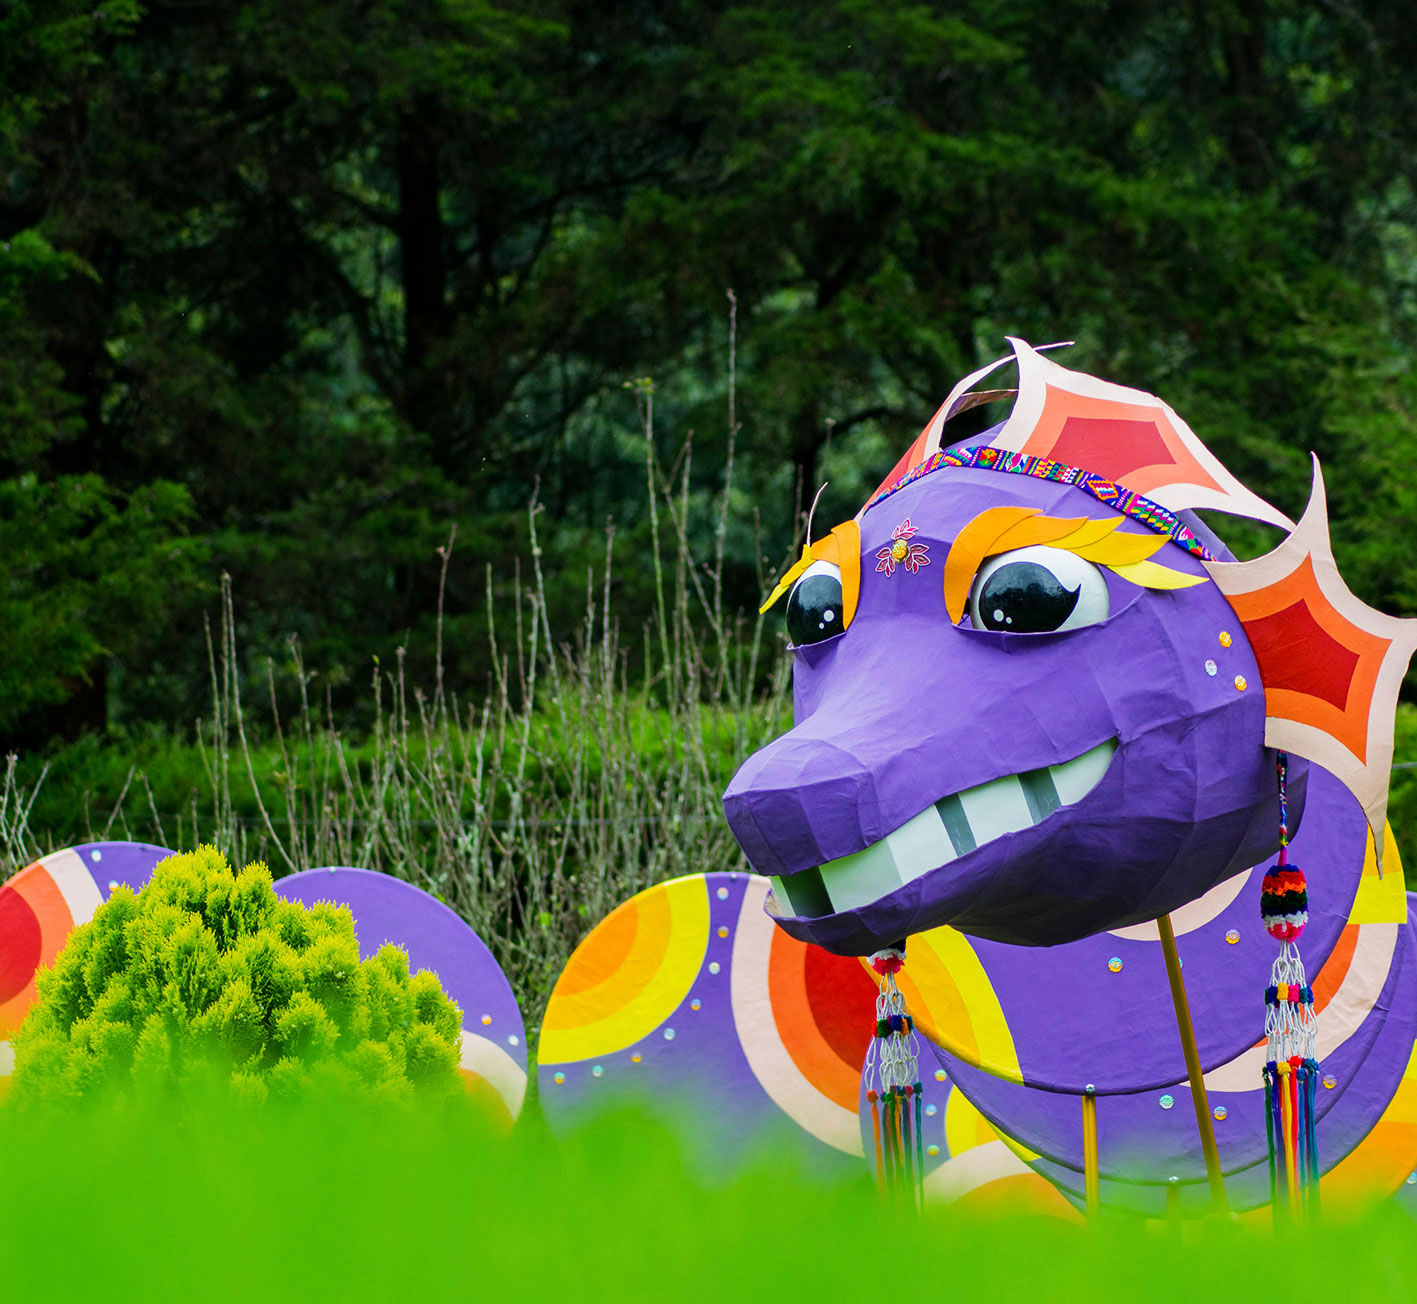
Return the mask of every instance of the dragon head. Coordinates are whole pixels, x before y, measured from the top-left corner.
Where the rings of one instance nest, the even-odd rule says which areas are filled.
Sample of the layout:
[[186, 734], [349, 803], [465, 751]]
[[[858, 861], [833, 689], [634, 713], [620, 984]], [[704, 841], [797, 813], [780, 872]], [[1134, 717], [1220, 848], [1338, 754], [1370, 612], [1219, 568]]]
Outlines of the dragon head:
[[[1340, 775], [1382, 829], [1395, 697], [1417, 627], [1368, 610], [1339, 581], [1328, 546], [1322, 479], [1298, 528], [1240, 484], [1159, 399], [1062, 368], [1014, 340], [1019, 391], [1011, 418], [970, 448], [942, 447], [943, 427], [989, 368], [964, 379], [863, 511], [808, 548], [780, 584], [793, 648], [796, 726], [745, 762], [723, 798], [731, 827], [754, 869], [774, 879], [768, 909], [787, 932], [842, 954], [866, 954], [941, 923], [999, 941], [1045, 946], [1158, 917], [1262, 859], [1278, 845], [1274, 747], [1308, 757]], [[1218, 507], [1290, 528], [1290, 539], [1258, 562], [1237, 563], [1187, 508]], [[1302, 812], [1306, 770], [1290, 766], [1291, 825]]]

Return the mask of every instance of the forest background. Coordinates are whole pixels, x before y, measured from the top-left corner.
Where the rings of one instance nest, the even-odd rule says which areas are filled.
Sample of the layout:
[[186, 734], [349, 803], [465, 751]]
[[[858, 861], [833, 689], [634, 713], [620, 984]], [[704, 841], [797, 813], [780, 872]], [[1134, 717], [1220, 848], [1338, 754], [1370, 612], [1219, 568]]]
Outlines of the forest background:
[[[819, 521], [849, 517], [961, 375], [1001, 352], [1004, 334], [1078, 341], [1067, 363], [1164, 395], [1240, 478], [1296, 517], [1308, 498], [1310, 449], [1326, 462], [1335, 552], [1353, 590], [1384, 611], [1417, 616], [1417, 373], [1417, 27], [1400, 4], [1254, 0], [1154, 5], [1102, 0], [577, 3], [461, 0], [10, 1], [0, 12], [0, 743], [15, 756], [0, 822], [9, 861], [105, 831], [182, 842], [211, 835], [284, 865], [370, 863], [431, 886], [493, 937], [500, 958], [537, 990], [589, 919], [664, 872], [740, 865], [715, 800], [737, 761], [784, 719], [780, 626], [752, 615], [802, 529], [802, 506], [825, 480]], [[1393, 818], [1417, 838], [1417, 769], [1398, 772]], [[1275, 540], [1229, 521], [1225, 537], [1250, 556]], [[1417, 762], [1417, 722], [1404, 707], [1397, 760]]]

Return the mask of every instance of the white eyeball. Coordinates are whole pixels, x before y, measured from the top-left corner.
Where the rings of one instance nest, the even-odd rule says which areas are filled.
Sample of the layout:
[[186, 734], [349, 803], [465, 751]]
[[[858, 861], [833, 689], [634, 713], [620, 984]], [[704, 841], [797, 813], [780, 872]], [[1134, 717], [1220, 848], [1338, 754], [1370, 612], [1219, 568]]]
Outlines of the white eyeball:
[[1100, 623], [1110, 614], [1110, 600], [1105, 576], [1099, 567], [1069, 551], [1040, 545], [1013, 550], [988, 559], [977, 573], [971, 588], [969, 603], [970, 622], [975, 628], [1017, 633], [1061, 632]]

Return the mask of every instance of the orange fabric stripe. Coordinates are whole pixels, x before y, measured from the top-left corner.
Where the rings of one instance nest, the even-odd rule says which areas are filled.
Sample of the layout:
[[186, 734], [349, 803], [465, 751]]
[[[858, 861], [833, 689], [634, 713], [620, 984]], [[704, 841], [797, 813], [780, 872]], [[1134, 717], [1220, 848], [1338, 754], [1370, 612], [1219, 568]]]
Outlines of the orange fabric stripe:
[[608, 976], [617, 972], [630, 953], [639, 929], [639, 905], [632, 899], [607, 917], [598, 929], [592, 954], [588, 953], [582, 962], [568, 965], [558, 984], [563, 994], [576, 994], [596, 986]]
[[74, 925], [68, 905], [54, 880], [42, 866], [36, 862], [12, 878], [9, 884], [29, 905], [40, 925], [42, 940], [36, 974], [23, 989], [0, 1006], [0, 1038], [5, 1038], [18, 1029], [35, 999], [38, 970], [51, 965], [67, 941]]
[[1357, 945], [1359, 925], [1348, 925], [1341, 932], [1329, 957], [1324, 964], [1312, 985], [1314, 996], [1314, 1009], [1316, 1014], [1322, 1011], [1337, 993], [1351, 965]]
[[826, 1097], [854, 1114], [859, 1109], [860, 1067], [847, 1065], [824, 1038], [814, 1019], [806, 991], [806, 946], [779, 930], [774, 930], [770, 949], [768, 980], [772, 1011], [779, 1037], [792, 1060], [804, 1077]]

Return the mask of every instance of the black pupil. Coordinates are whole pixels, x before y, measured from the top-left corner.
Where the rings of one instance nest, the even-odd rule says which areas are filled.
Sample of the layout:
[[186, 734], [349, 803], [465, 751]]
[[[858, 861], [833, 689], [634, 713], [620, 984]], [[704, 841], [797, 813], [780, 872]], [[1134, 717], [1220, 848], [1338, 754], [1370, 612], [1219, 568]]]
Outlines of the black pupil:
[[826, 573], [804, 578], [794, 589], [789, 599], [786, 615], [787, 628], [791, 642], [799, 646], [822, 641], [842, 632], [844, 628], [842, 607], [843, 594], [839, 579]]
[[1077, 604], [1080, 589], [1069, 590], [1045, 567], [1035, 563], [1019, 561], [1002, 566], [990, 576], [978, 598], [979, 614], [985, 629], [1013, 632], [1043, 632], [1055, 630], [1062, 625]]

